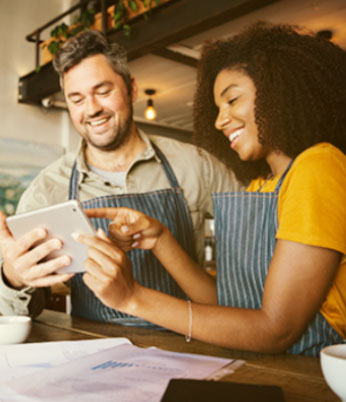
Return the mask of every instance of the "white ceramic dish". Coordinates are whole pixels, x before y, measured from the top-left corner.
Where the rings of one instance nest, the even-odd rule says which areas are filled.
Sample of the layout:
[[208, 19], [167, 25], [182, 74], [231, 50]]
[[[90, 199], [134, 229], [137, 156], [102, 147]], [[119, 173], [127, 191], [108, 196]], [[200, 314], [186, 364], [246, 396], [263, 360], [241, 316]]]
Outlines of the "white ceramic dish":
[[26, 316], [0, 316], [0, 344], [13, 344], [20, 343], [24, 342], [27, 338], [30, 332], [31, 328], [31, 318]]
[[335, 394], [344, 402], [346, 402], [346, 344], [338, 344], [329, 346], [323, 349], [320, 354], [322, 371], [326, 381]]

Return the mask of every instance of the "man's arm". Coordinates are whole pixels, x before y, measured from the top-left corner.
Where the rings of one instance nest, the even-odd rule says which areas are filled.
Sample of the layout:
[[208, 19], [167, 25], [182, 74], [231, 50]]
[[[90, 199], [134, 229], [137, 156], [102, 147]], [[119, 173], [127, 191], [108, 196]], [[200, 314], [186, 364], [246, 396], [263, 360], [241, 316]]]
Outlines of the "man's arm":
[[2, 268], [2, 261], [0, 258], [0, 314], [7, 315], [27, 315], [35, 317], [41, 313], [45, 305], [46, 295], [50, 294], [48, 288], [43, 288], [37, 289], [29, 287], [19, 290], [12, 287], [10, 285], [3, 275]]

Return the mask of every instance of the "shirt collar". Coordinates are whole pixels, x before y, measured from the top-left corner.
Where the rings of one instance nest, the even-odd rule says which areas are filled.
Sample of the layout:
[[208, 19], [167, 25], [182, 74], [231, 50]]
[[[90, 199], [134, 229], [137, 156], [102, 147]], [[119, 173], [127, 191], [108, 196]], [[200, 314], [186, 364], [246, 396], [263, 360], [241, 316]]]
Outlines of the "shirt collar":
[[[156, 153], [153, 147], [150, 139], [148, 135], [144, 133], [141, 129], [137, 129], [140, 137], [144, 142], [146, 146], [143, 152], [137, 156], [131, 165], [129, 171], [136, 162], [143, 160], [148, 160], [154, 158], [158, 163], [162, 163], [160, 159]], [[76, 160], [77, 166], [78, 171], [82, 173], [80, 178], [80, 182], [83, 181], [84, 177], [88, 176], [91, 172], [86, 163], [85, 156], [86, 142], [83, 138], [80, 142], [77, 152]]]
[[152, 143], [148, 135], [144, 133], [141, 129], [138, 129], [138, 131], [139, 135], [146, 145], [146, 147], [144, 151], [140, 154], [136, 160], [146, 160], [154, 157], [158, 163], [162, 163], [160, 159], [156, 153], [152, 145]]

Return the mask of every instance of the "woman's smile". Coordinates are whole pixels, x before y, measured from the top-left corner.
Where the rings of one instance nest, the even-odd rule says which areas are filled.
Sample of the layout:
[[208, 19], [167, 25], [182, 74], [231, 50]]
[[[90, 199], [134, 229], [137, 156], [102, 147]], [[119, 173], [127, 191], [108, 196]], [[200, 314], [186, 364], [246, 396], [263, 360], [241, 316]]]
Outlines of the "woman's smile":
[[226, 134], [226, 135], [231, 143], [231, 148], [234, 149], [236, 143], [239, 138], [243, 133], [244, 132], [244, 128], [241, 128], [234, 130], [230, 133], [232, 134]]

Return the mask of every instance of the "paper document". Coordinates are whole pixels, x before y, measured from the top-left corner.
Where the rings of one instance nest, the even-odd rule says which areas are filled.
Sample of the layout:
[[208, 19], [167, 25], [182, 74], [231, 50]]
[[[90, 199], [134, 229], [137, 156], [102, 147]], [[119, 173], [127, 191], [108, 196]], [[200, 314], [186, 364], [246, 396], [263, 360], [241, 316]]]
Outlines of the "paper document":
[[41, 343], [28, 343], [13, 345], [0, 345], [0, 384], [19, 377], [25, 375], [34, 373], [44, 368], [46, 369], [72, 360], [93, 353], [112, 347], [127, 343], [131, 344], [130, 340], [126, 338], [119, 338], [105, 338], [88, 340], [74, 341], [43, 342]]
[[22, 377], [4, 384], [0, 384], [0, 402], [35, 402], [39, 401], [62, 402], [74, 402], [80, 400], [84, 402], [135, 402], [159, 402], [171, 378], [186, 378], [203, 379], [233, 361], [228, 359], [192, 354], [185, 354], [166, 351], [154, 348], [140, 348], [130, 344], [124, 344], [73, 360], [67, 363], [56, 366], [44, 371], [44, 377], [40, 372]]

